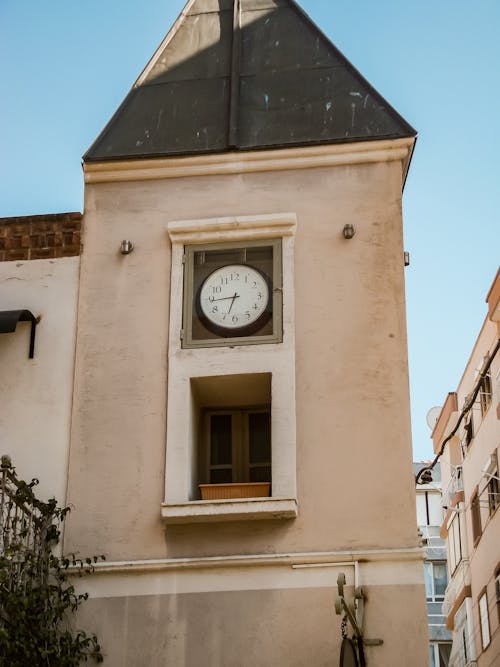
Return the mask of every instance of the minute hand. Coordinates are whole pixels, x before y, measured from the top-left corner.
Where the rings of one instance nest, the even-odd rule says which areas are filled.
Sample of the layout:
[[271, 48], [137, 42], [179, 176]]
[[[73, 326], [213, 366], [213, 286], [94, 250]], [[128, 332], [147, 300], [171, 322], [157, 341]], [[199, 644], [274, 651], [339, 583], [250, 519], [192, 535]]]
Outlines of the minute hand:
[[219, 301], [220, 300], [224, 300], [233, 299], [238, 297], [241, 296], [236, 294], [228, 297], [216, 298], [218, 299], [213, 298], [211, 302]]

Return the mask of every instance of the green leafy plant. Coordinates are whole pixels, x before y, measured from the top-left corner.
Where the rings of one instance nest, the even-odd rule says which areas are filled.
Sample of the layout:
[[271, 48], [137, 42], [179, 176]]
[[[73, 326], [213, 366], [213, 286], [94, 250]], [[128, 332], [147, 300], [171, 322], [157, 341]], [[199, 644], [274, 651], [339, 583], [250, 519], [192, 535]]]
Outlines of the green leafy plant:
[[0, 666], [11, 667], [43, 666], [56, 667], [75, 667], [89, 660], [102, 663], [103, 656], [96, 636], [74, 628], [72, 615], [88, 597], [88, 593], [78, 593], [72, 582], [74, 576], [92, 573], [96, 562], [104, 556], [83, 559], [56, 555], [54, 549], [59, 542], [61, 527], [69, 511], [69, 507], [59, 508], [55, 499], [43, 502], [36, 497], [33, 489], [39, 482], [35, 479], [28, 483], [18, 479], [8, 456], [2, 456], [0, 468]]

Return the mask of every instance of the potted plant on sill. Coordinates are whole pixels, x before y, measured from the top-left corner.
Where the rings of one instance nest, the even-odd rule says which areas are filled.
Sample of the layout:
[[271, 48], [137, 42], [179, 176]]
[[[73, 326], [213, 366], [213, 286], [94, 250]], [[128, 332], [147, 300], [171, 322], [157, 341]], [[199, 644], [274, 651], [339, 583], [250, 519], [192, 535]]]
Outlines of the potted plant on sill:
[[271, 482], [246, 482], [244, 483], [201, 484], [199, 486], [202, 500], [244, 499], [249, 498], [270, 497]]

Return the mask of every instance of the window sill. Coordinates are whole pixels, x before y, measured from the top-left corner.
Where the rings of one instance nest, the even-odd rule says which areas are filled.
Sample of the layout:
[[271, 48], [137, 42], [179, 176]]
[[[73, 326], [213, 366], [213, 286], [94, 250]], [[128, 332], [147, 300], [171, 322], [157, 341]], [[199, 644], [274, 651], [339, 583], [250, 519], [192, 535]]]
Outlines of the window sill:
[[255, 520], [290, 519], [296, 518], [298, 513], [297, 499], [291, 498], [248, 498], [243, 499], [196, 501], [177, 503], [164, 503], [161, 507], [161, 516], [165, 523], [173, 524], [198, 523]]

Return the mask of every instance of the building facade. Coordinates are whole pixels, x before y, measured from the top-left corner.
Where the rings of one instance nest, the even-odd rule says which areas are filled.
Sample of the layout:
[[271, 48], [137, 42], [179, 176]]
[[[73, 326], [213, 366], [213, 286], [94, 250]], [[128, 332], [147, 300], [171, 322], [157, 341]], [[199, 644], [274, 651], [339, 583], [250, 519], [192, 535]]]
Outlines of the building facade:
[[66, 552], [107, 555], [81, 586], [91, 594], [81, 613], [82, 624], [99, 635], [108, 665], [212, 667], [331, 665], [340, 654], [341, 624], [334, 608], [339, 573], [345, 573], [348, 600], [360, 586], [366, 595], [363, 629], [365, 644], [366, 663], [371, 667], [398, 664], [403, 656], [408, 667], [427, 665], [426, 618], [421, 548], [415, 525], [415, 500], [411, 458], [401, 201], [416, 134], [290, 0], [191, 0], [117, 112], [84, 157], [85, 202], [66, 501], [73, 506], [63, 539]]
[[448, 627], [453, 630], [453, 647], [450, 663], [452, 667], [475, 665], [486, 667], [497, 664], [500, 652], [500, 521], [498, 512], [500, 483], [498, 463], [498, 451], [500, 443], [500, 356], [499, 352], [500, 314], [500, 273], [498, 273], [487, 296], [488, 312], [456, 392], [449, 393], [432, 435], [436, 454], [442, 451], [441, 464], [444, 491], [443, 502], [445, 513], [440, 535], [447, 540], [449, 579], [443, 607]]
[[66, 498], [69, 455], [69, 440], [73, 386], [79, 273], [81, 242], [80, 237], [82, 215], [78, 212], [8, 218], [0, 218], [0, 342], [1, 386], [0, 435], [1, 453], [10, 455], [21, 476], [26, 479], [39, 478], [38, 494], [45, 499], [54, 496], [62, 501]]
[[[432, 480], [416, 487], [417, 522], [425, 551], [425, 558], [424, 567], [426, 592], [430, 667], [448, 667], [451, 649], [452, 635], [446, 626], [446, 619], [442, 611], [442, 606], [448, 581], [446, 544], [440, 535], [440, 531], [443, 518], [441, 477], [439, 463], [433, 469]], [[414, 469], [415, 475], [431, 462], [414, 462]]]

